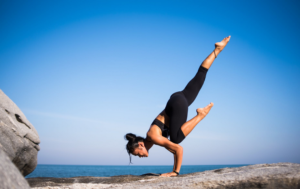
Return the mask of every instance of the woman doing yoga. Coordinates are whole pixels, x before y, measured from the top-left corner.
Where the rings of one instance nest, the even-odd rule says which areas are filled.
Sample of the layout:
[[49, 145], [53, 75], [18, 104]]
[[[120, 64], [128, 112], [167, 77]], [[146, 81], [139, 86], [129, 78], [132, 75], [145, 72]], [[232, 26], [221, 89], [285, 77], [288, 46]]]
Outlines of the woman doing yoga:
[[[182, 162], [183, 152], [183, 148], [179, 145], [195, 127], [209, 112], [213, 105], [213, 102], [203, 108], [196, 109], [197, 115], [187, 122], [188, 108], [197, 96], [204, 82], [208, 70], [217, 56], [222, 51], [229, 41], [231, 36], [228, 36], [220, 42], [215, 43], [215, 49], [202, 63], [195, 76], [187, 85], [183, 90], [172, 94], [169, 99], [164, 110], [158, 115], [151, 125], [147, 133], [145, 138], [140, 137], [130, 133], [125, 136], [128, 141], [126, 148], [129, 155], [131, 154], [135, 156], [144, 157], [148, 157], [148, 153], [151, 147], [155, 144], [164, 147], [172, 153], [174, 154], [174, 164], [172, 172], [161, 174], [165, 177], [176, 176], [179, 174]], [[170, 140], [168, 140], [168, 136], [170, 136]]]

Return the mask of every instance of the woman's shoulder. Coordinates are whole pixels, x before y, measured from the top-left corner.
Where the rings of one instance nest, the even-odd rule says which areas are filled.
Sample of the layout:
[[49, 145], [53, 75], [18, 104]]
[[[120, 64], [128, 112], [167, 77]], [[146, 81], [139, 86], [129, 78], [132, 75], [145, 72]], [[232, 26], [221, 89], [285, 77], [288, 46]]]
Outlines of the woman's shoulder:
[[151, 125], [149, 130], [148, 131], [146, 135], [146, 139], [148, 140], [152, 140], [151, 141], [158, 136], [162, 136], [162, 132], [161, 130], [157, 125], [153, 124], [154, 125]]

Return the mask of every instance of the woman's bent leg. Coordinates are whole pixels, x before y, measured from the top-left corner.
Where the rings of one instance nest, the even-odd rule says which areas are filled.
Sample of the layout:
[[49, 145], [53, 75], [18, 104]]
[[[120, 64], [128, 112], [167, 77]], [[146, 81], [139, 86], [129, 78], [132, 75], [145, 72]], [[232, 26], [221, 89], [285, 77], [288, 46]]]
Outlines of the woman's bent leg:
[[210, 104], [203, 108], [198, 108], [197, 111], [197, 115], [195, 117], [190, 120], [186, 122], [181, 126], [181, 130], [185, 136], [186, 137], [195, 127], [209, 112], [213, 105], [213, 103], [210, 103]]
[[178, 93], [173, 96], [170, 99], [167, 105], [166, 110], [168, 107], [168, 111], [170, 119], [169, 125], [170, 133], [170, 141], [174, 142], [174, 143], [178, 144], [184, 140], [185, 138], [195, 127], [209, 112], [213, 105], [213, 103], [211, 103], [207, 106], [203, 108], [198, 108], [197, 111], [197, 115], [193, 118], [191, 120], [187, 121], [188, 105], [186, 100], [183, 94], [182, 93]]
[[166, 113], [169, 117], [169, 119], [170, 141], [174, 142], [174, 143], [178, 144], [182, 142], [185, 137], [184, 133], [182, 132], [181, 127], [186, 121], [187, 120], [188, 108], [188, 104], [186, 99], [182, 92], [177, 92], [172, 95], [169, 100], [165, 109]]

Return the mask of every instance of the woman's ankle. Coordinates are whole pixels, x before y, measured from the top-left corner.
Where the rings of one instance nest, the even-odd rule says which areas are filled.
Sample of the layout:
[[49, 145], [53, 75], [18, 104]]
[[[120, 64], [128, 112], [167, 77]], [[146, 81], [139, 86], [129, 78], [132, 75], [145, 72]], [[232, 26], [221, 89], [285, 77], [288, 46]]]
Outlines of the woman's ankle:
[[216, 54], [217, 52], [219, 54], [222, 50], [219, 48], [217, 46], [214, 50]]
[[215, 59], [217, 57], [222, 50], [218, 48], [215, 48], [214, 51], [214, 55], [216, 56]]

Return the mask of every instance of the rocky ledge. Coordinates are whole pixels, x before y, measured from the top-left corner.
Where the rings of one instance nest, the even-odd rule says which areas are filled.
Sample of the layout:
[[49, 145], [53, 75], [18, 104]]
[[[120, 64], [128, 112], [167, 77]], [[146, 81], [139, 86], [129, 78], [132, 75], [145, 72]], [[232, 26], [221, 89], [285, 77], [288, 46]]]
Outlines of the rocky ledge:
[[275, 164], [262, 164], [252, 165], [236, 168], [227, 168], [181, 175], [176, 177], [165, 178], [154, 176], [132, 176], [132, 175], [108, 177], [84, 177], [62, 178], [31, 178], [27, 179], [31, 187], [37, 189], [45, 188], [50, 189], [72, 189], [87, 188], [85, 189], [94, 188], [92, 189], [101, 188], [160, 188], [188, 188], [223, 189], [244, 189], [248, 188], [255, 189], [261, 188], [270, 189], [300, 189], [300, 164], [290, 163], [277, 163]]

